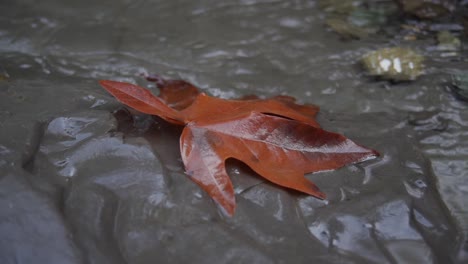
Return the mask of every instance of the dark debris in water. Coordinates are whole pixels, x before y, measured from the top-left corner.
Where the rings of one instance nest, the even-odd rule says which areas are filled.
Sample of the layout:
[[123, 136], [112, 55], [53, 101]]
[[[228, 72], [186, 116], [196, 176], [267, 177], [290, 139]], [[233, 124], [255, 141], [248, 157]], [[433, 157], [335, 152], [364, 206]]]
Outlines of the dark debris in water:
[[6, 70], [0, 65], [0, 81], [4, 81], [9, 79], [10, 77]]
[[452, 76], [452, 83], [451, 87], [454, 92], [459, 98], [463, 100], [468, 101], [468, 72], [464, 72], [460, 73], [454, 74]]
[[457, 0], [400, 0], [396, 0], [404, 12], [411, 15], [417, 16], [418, 18], [429, 19], [439, 18], [450, 14], [454, 11], [457, 4]]

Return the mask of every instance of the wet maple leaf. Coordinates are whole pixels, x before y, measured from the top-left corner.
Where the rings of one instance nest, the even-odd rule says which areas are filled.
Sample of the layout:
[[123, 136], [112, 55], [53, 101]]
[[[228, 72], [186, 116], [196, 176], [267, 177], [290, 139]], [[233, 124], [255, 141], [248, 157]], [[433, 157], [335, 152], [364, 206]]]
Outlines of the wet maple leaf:
[[225, 168], [225, 159], [232, 158], [242, 161], [264, 178], [274, 183], [325, 200], [325, 194], [320, 191], [316, 185], [304, 177], [305, 173], [336, 169], [345, 165], [370, 159], [379, 156], [377, 152], [359, 145], [341, 135], [323, 130], [314, 119], [319, 110], [317, 106], [296, 104], [294, 98], [286, 96], [280, 96], [269, 99], [260, 99], [253, 97], [237, 100], [228, 100], [212, 97], [200, 92], [194, 85], [181, 80], [165, 80], [158, 77], [148, 79], [155, 82], [160, 89], [159, 98], [146, 89], [132, 84], [106, 80], [99, 81], [101, 85], [121, 102], [141, 112], [158, 116], [174, 124], [185, 125], [180, 140], [180, 149], [186, 173], [220, 205], [228, 215], [233, 216], [235, 209], [235, 196], [233, 187]]

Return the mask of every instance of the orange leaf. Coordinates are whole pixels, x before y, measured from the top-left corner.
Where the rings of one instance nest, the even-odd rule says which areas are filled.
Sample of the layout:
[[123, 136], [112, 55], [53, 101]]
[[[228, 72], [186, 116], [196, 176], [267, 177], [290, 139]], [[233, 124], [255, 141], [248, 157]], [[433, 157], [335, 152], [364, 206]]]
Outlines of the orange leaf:
[[319, 127], [319, 124], [315, 121], [315, 116], [318, 111], [318, 108], [314, 106], [303, 106], [290, 102], [279, 100], [275, 98], [270, 99], [242, 100], [227, 100], [208, 96], [205, 94], [200, 94], [194, 101], [192, 105], [182, 111], [183, 114], [188, 122], [205, 119], [216, 120], [220, 120], [230, 119], [237, 116], [243, 116], [254, 111], [292, 119], [308, 124], [315, 127]]
[[317, 186], [303, 177], [307, 173], [335, 169], [345, 165], [374, 158], [380, 155], [375, 151], [361, 146], [341, 135], [321, 129], [315, 119], [319, 107], [296, 104], [294, 97], [280, 96], [265, 100], [251, 97], [247, 100], [227, 100], [211, 97], [199, 92], [197, 88], [184, 81], [167, 81], [157, 77], [155, 81], [161, 90], [160, 99], [145, 89], [131, 84], [109, 81], [100, 81], [101, 85], [123, 103], [145, 113], [157, 115], [173, 123], [186, 125], [181, 135], [180, 144], [182, 158], [188, 175], [216, 201], [227, 214], [233, 216], [235, 209], [235, 199], [233, 187], [225, 168], [225, 159], [234, 158], [245, 163], [264, 178], [276, 184], [308, 194], [321, 199], [325, 199], [325, 194], [320, 191]]
[[191, 105], [196, 98], [200, 91], [196, 87], [189, 83], [185, 81], [181, 80], [166, 80], [161, 77], [157, 76], [150, 76], [146, 77], [147, 80], [155, 83], [160, 90], [158, 97], [162, 99], [168, 106], [177, 110], [181, 110], [186, 108]]
[[338, 134], [333, 133], [297, 121], [255, 112], [249, 114], [220, 122], [207, 119], [203, 121], [189, 123], [184, 130], [180, 140], [182, 157], [187, 171], [191, 178], [213, 197], [231, 216], [234, 212], [234, 192], [224, 167], [225, 160], [229, 158], [235, 158], [245, 163], [261, 176], [274, 183], [323, 199], [326, 195], [320, 191], [316, 185], [304, 178], [304, 173], [314, 172], [339, 168], [347, 164], [363, 161], [378, 156], [377, 152], [365, 148]]
[[159, 98], [150, 93], [147, 89], [128, 83], [105, 80], [98, 81], [103, 88], [104, 88], [121, 102], [141, 112], [153, 115], [157, 115], [172, 123], [180, 124], [184, 124], [181, 114], [177, 111], [169, 107]]

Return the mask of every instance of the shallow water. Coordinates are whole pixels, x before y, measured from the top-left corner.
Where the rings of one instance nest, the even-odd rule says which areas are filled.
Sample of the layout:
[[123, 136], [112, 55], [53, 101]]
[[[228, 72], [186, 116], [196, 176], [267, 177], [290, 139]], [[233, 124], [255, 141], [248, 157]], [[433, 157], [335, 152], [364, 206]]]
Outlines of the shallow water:
[[[431, 49], [431, 38], [410, 44], [431, 58], [427, 63], [427, 74], [413, 82], [393, 84], [368, 78], [356, 64], [364, 52], [389, 45], [389, 39], [383, 36], [360, 41], [344, 41], [324, 26], [324, 16], [313, 1], [152, 1], [76, 1], [72, 4], [49, 0], [38, 5], [29, 0], [0, 2], [0, 65], [10, 77], [0, 83], [0, 263], [153, 263], [157, 262], [194, 263], [303, 263], [316, 260], [322, 263], [456, 263], [468, 259], [468, 209], [464, 205], [468, 192], [468, 120], [467, 103], [459, 100], [448, 90], [449, 74], [466, 67], [467, 51], [454, 58], [440, 56]], [[115, 116], [110, 113], [123, 107], [96, 84], [99, 79], [132, 81], [155, 89], [138, 76], [143, 73], [158, 73], [164, 76], [188, 80], [212, 95], [230, 98], [252, 93], [264, 96], [287, 94], [321, 107], [320, 122], [326, 129], [341, 133], [380, 152], [381, 158], [334, 171], [307, 175], [330, 197], [327, 202], [296, 194], [264, 182], [241, 164], [231, 161], [228, 167], [236, 190], [238, 207], [234, 218], [224, 218], [209, 197], [184, 175], [177, 142], [180, 129], [144, 115], [132, 116], [122, 109]]]

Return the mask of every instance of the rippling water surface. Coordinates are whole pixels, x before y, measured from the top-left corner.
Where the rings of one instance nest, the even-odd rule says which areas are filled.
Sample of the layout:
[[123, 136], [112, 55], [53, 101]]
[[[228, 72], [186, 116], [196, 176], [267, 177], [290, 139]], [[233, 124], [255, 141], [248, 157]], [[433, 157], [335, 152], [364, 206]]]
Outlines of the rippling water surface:
[[[425, 39], [410, 44], [429, 58], [425, 75], [413, 82], [391, 83], [368, 78], [357, 64], [362, 55], [368, 51], [387, 46], [393, 41], [384, 35], [360, 41], [344, 41], [324, 26], [324, 14], [313, 1], [182, 1], [44, 1], [8, 0], [0, 3], [0, 69], [8, 74], [8, 80], [0, 80], [0, 263], [311, 263], [438, 263], [464, 262], [468, 257], [468, 210], [465, 206], [468, 194], [468, 120], [467, 103], [456, 98], [449, 89], [450, 74], [466, 68], [466, 51], [455, 57], [441, 57], [430, 48], [432, 39]], [[229, 219], [220, 214], [211, 199], [184, 175], [178, 151], [179, 128], [144, 115], [131, 115], [96, 83], [100, 78], [134, 82], [155, 89], [139, 76], [147, 73], [188, 80], [212, 95], [230, 99], [251, 93], [266, 96], [287, 94], [321, 107], [320, 121], [326, 129], [341, 133], [382, 153], [382, 158], [333, 171], [307, 175], [330, 197], [327, 202], [299, 195], [264, 182], [238, 162], [230, 162], [228, 168], [236, 189], [238, 206], [235, 218]]]

